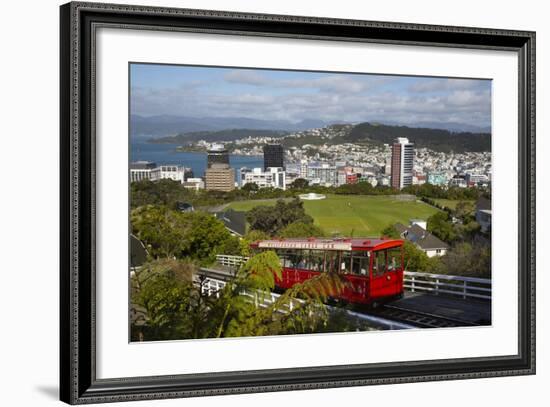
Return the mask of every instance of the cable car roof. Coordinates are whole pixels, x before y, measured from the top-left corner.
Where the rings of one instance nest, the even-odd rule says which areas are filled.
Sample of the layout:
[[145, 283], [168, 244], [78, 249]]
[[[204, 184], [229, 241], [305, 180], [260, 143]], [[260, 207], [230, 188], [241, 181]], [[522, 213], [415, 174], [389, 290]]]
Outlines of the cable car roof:
[[377, 250], [402, 246], [404, 240], [396, 239], [364, 238], [339, 238], [335, 239], [317, 238], [304, 238], [302, 239], [290, 238], [288, 239], [281, 239], [263, 240], [254, 242], [250, 246], [254, 248], [267, 249], [275, 249], [320, 250], [350, 251], [363, 250]]

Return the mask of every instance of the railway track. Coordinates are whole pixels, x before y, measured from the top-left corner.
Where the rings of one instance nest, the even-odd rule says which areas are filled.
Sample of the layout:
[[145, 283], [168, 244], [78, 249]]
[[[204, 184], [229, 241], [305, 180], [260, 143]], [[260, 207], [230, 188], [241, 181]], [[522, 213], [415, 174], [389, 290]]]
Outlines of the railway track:
[[392, 320], [423, 328], [436, 328], [455, 327], [478, 326], [478, 324], [461, 320], [441, 316], [432, 314], [414, 311], [390, 305], [385, 305], [377, 309], [369, 311], [369, 313], [389, 320]]

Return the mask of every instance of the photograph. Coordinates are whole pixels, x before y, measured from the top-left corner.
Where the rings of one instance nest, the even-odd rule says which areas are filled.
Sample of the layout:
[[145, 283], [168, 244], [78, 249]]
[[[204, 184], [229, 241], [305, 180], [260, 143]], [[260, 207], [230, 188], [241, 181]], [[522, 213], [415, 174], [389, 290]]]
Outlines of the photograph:
[[128, 62], [128, 221], [129, 269], [128, 338], [130, 342], [172, 341], [284, 335], [327, 334], [414, 329], [458, 329], [492, 326], [491, 180], [492, 176], [492, 79], [486, 78], [391, 75], [383, 72], [337, 72], [218, 66]]
[[[314, 8], [266, 9], [156, 5], [138, 5], [72, 2], [59, 7], [59, 201], [59, 333], [59, 400], [73, 404], [172, 399], [279, 392], [280, 397], [266, 396], [277, 404], [296, 393], [330, 394], [332, 388], [378, 403], [394, 400], [440, 401], [452, 393], [465, 396], [448, 399], [462, 405], [479, 398], [479, 392], [460, 383], [481, 381], [489, 404], [504, 376], [524, 376], [536, 374], [536, 198], [536, 28], [528, 12], [514, 9], [507, 20], [494, 25], [494, 6], [479, 13], [423, 7], [430, 19], [413, 18], [420, 6], [403, 2], [403, 8], [380, 5], [346, 7], [316, 4]], [[52, 156], [29, 144], [30, 148], [48, 159]], [[387, 13], [372, 12], [386, 6]]]

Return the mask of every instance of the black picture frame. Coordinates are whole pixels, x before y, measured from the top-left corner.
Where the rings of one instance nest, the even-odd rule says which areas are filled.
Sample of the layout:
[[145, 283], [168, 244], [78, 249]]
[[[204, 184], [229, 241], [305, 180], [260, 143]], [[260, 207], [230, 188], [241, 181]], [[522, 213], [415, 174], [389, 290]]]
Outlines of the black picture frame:
[[[535, 374], [535, 32], [521, 31], [290, 16], [73, 2], [60, 7], [60, 146], [61, 152], [60, 179], [61, 183], [60, 228], [60, 399], [71, 404], [92, 403], [320, 388]], [[216, 373], [104, 379], [96, 379], [95, 316], [95, 95], [95, 80], [93, 39], [96, 27], [109, 25], [136, 30], [179, 30], [239, 35], [364, 42], [514, 51], [519, 56], [519, 166], [518, 170], [519, 190], [519, 290], [519, 351], [514, 355], [428, 361], [398, 362]]]

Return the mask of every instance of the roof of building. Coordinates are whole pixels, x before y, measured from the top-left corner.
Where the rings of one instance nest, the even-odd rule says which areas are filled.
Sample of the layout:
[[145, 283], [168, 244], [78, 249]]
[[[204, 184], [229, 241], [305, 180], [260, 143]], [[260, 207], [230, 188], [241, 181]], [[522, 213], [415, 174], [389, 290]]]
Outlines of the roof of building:
[[152, 169], [156, 167], [156, 163], [149, 161], [145, 161], [141, 160], [143, 161], [135, 161], [130, 163], [130, 169], [137, 170], [141, 170]]
[[131, 267], [138, 267], [142, 265], [146, 261], [147, 257], [147, 250], [143, 244], [135, 235], [131, 234], [130, 237], [130, 263]]
[[194, 209], [193, 205], [191, 203], [185, 202], [177, 202], [176, 205], [177, 209], [181, 211], [193, 211]]
[[484, 197], [479, 197], [476, 203], [476, 211], [483, 210], [491, 210], [491, 200]]
[[408, 227], [400, 223], [398, 223], [394, 225], [394, 227], [397, 231], [400, 234], [404, 233], [408, 228]]
[[449, 245], [438, 238], [432, 234], [426, 231], [426, 235], [423, 238], [418, 240], [416, 243], [420, 248], [424, 250], [443, 249], [449, 249]]
[[395, 229], [399, 232], [402, 237], [415, 244], [423, 250], [444, 249], [448, 249], [449, 245], [418, 225], [419, 224], [414, 224], [409, 227], [407, 227], [399, 223], [394, 225]]
[[246, 233], [246, 213], [242, 211], [236, 211], [230, 208], [224, 211], [216, 213], [216, 217], [223, 222], [226, 228], [237, 235], [242, 236]]

